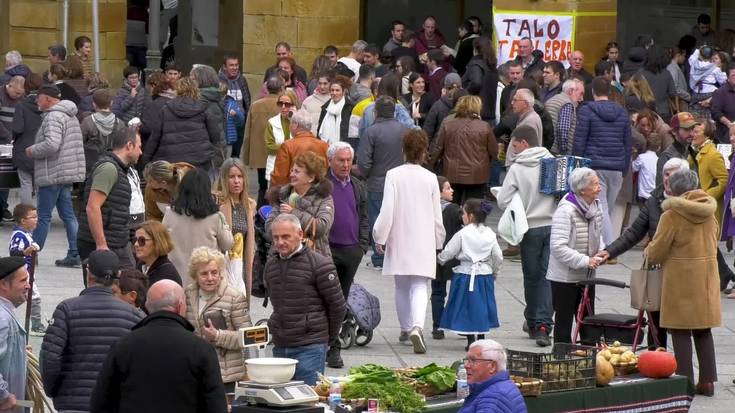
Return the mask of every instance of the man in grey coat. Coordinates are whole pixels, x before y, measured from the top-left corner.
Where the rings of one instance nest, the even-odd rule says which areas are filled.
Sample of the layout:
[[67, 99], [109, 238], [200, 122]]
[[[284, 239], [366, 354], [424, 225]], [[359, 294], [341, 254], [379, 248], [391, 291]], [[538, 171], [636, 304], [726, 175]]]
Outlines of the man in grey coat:
[[55, 206], [65, 226], [68, 244], [68, 252], [65, 258], [56, 261], [57, 266], [73, 267], [81, 265], [77, 247], [77, 236], [78, 224], [72, 205], [71, 184], [83, 182], [85, 178], [85, 163], [83, 141], [80, 125], [76, 117], [77, 107], [73, 102], [61, 99], [60, 89], [53, 85], [46, 85], [39, 88], [37, 101], [39, 108], [44, 112], [42, 123], [36, 135], [35, 144], [26, 148], [26, 154], [34, 160], [34, 171], [35, 183], [38, 187], [37, 195], [38, 225], [32, 237], [42, 250], [50, 228], [52, 212]]
[[[404, 163], [402, 148], [402, 137], [409, 129], [394, 118], [395, 101], [387, 96], [381, 96], [376, 101], [374, 106], [376, 115], [375, 123], [368, 127], [360, 140], [357, 157], [359, 170], [366, 179], [367, 186], [368, 218], [371, 235], [373, 227], [381, 208], [385, 178], [387, 171]], [[382, 268], [383, 256], [376, 251], [373, 245], [373, 254], [371, 258], [373, 266]]]

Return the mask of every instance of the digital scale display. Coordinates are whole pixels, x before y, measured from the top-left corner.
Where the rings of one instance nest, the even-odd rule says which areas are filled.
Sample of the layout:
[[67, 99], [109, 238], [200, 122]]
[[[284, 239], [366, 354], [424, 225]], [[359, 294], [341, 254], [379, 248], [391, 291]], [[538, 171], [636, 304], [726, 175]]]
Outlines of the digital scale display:
[[242, 338], [241, 343], [243, 347], [255, 345], [267, 344], [268, 340], [268, 326], [258, 326], [256, 327], [250, 327], [241, 329], [242, 334]]

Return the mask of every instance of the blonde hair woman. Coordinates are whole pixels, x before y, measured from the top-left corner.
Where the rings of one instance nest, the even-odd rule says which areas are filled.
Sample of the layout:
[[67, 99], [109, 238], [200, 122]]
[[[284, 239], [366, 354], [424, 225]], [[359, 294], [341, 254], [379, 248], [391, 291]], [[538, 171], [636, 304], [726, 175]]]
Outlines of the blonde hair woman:
[[279, 93], [277, 97], [276, 104], [279, 109], [279, 113], [268, 120], [266, 125], [265, 140], [267, 155], [265, 172], [266, 180], [270, 181], [271, 174], [275, 165], [275, 159], [281, 144], [292, 138], [290, 130], [290, 116], [301, 107], [301, 103], [295, 93], [291, 90], [286, 90]]
[[254, 215], [256, 211], [256, 201], [248, 197], [247, 171], [241, 160], [237, 158], [227, 158], [220, 169], [219, 177], [215, 184], [214, 191], [217, 197], [220, 209], [232, 231], [235, 245], [229, 250], [231, 285], [244, 292], [249, 296], [252, 289], [252, 269], [255, 249], [254, 226]]
[[186, 173], [194, 167], [190, 164], [183, 162], [175, 163], [162, 160], [152, 162], [146, 165], [143, 174], [146, 181], [146, 186], [144, 194], [145, 211], [147, 219], [152, 220], [161, 221], [166, 208], [172, 203], [178, 192], [178, 188], [181, 181]]
[[459, 98], [456, 108], [456, 117], [452, 119], [446, 119], [441, 124], [429, 162], [431, 169], [441, 159], [443, 167], [441, 175], [446, 177], [454, 190], [454, 202], [460, 204], [470, 198], [483, 198], [492, 160], [497, 157], [498, 147], [494, 134], [488, 123], [481, 119], [482, 101], [478, 96], [468, 95]]
[[251, 326], [248, 304], [245, 296], [229, 285], [223, 277], [225, 271], [225, 259], [223, 254], [216, 250], [206, 247], [200, 247], [193, 250], [189, 261], [188, 274], [195, 282], [188, 286], [185, 291], [187, 307], [186, 319], [194, 326], [194, 333], [211, 343], [217, 351], [222, 379], [227, 392], [233, 392], [236, 381], [244, 379], [246, 372], [241, 350], [238, 329]]

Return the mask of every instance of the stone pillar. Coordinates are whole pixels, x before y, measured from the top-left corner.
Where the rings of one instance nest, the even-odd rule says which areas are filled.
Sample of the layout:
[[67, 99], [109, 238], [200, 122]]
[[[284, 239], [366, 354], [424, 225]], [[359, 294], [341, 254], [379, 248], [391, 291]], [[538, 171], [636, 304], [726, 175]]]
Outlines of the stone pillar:
[[160, 35], [161, 4], [160, 0], [150, 0], [149, 7], [148, 45], [146, 56], [147, 62], [146, 73], [149, 74], [153, 71], [158, 70], [161, 64]]

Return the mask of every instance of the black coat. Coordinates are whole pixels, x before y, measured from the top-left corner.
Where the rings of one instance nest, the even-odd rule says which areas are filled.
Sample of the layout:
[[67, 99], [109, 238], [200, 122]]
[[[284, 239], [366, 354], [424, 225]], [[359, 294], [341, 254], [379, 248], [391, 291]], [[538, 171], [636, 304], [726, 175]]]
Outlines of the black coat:
[[481, 119], [486, 120], [495, 120], [495, 114], [497, 94], [497, 86], [499, 79], [497, 71], [494, 67], [489, 67], [483, 59], [479, 56], [474, 56], [469, 62], [465, 73], [462, 79], [462, 85], [470, 94], [479, 96], [482, 101]]
[[[43, 340], [40, 354], [42, 378], [45, 392], [52, 399], [56, 410], [89, 411], [91, 394], [111, 346], [130, 331], [140, 320], [140, 315], [133, 307], [115, 297], [109, 287], [93, 286], [83, 290], [79, 296], [65, 300], [59, 304], [53, 314], [53, 321], [49, 326]], [[146, 353], [141, 351], [134, 351], [135, 356]]]
[[133, 327], [133, 331], [119, 341], [112, 347], [99, 375], [91, 400], [91, 413], [154, 413], [165, 412], [188, 413], [222, 413], [227, 411], [224, 390], [217, 355], [214, 346], [193, 334], [194, 327], [184, 318], [170, 311], [158, 311], [148, 316]]
[[469, 62], [472, 58], [474, 49], [473, 44], [475, 38], [479, 36], [473, 33], [467, 33], [461, 40], [459, 44], [458, 49], [456, 52], [456, 56], [453, 61], [452, 64], [455, 69], [460, 76], [464, 75], [466, 71], [467, 66]]
[[149, 282], [149, 286], [153, 285], [155, 282], [167, 279], [171, 280], [183, 286], [181, 277], [173, 263], [169, 260], [167, 254], [156, 259], [146, 272]]
[[[449, 203], [442, 211], [443, 224], [445, 229], [446, 234], [443, 246], [445, 248], [447, 244], [456, 233], [463, 227], [462, 216], [462, 208], [458, 205], [454, 203]], [[437, 281], [451, 281], [453, 276], [453, 268], [459, 265], [459, 262], [456, 258], [447, 262], [443, 265], [437, 263]]]
[[154, 95], [151, 100], [147, 100], [144, 105], [144, 108], [141, 114], [141, 122], [140, 131], [143, 148], [145, 144], [154, 131], [161, 129], [162, 114], [161, 110], [165, 104], [169, 102], [172, 98], [160, 95]]
[[664, 192], [661, 185], [652, 192], [650, 197], [646, 200], [637, 217], [633, 223], [614, 241], [606, 248], [612, 259], [631, 249], [647, 235], [652, 239], [656, 231], [662, 212], [661, 204], [664, 200]]
[[430, 142], [432, 142], [442, 122], [449, 114], [453, 108], [451, 99], [446, 97], [442, 97], [435, 101], [431, 107], [427, 115], [423, 125], [423, 129], [428, 135]]
[[12, 132], [14, 140], [13, 147], [13, 165], [19, 169], [28, 172], [33, 172], [34, 168], [34, 160], [28, 157], [24, 150], [35, 143], [35, 136], [42, 122], [42, 112], [38, 109], [37, 102], [37, 94], [33, 92], [20, 101], [16, 106], [12, 124]]
[[[345, 103], [343, 107], [341, 113], [340, 122], [340, 141], [345, 141], [348, 137], [349, 127], [349, 123], [351, 115], [354, 106], [345, 95]], [[318, 124], [317, 133], [317, 137], [321, 138], [319, 135], [322, 123], [327, 113], [327, 109], [332, 100], [330, 99], [322, 106]]]

